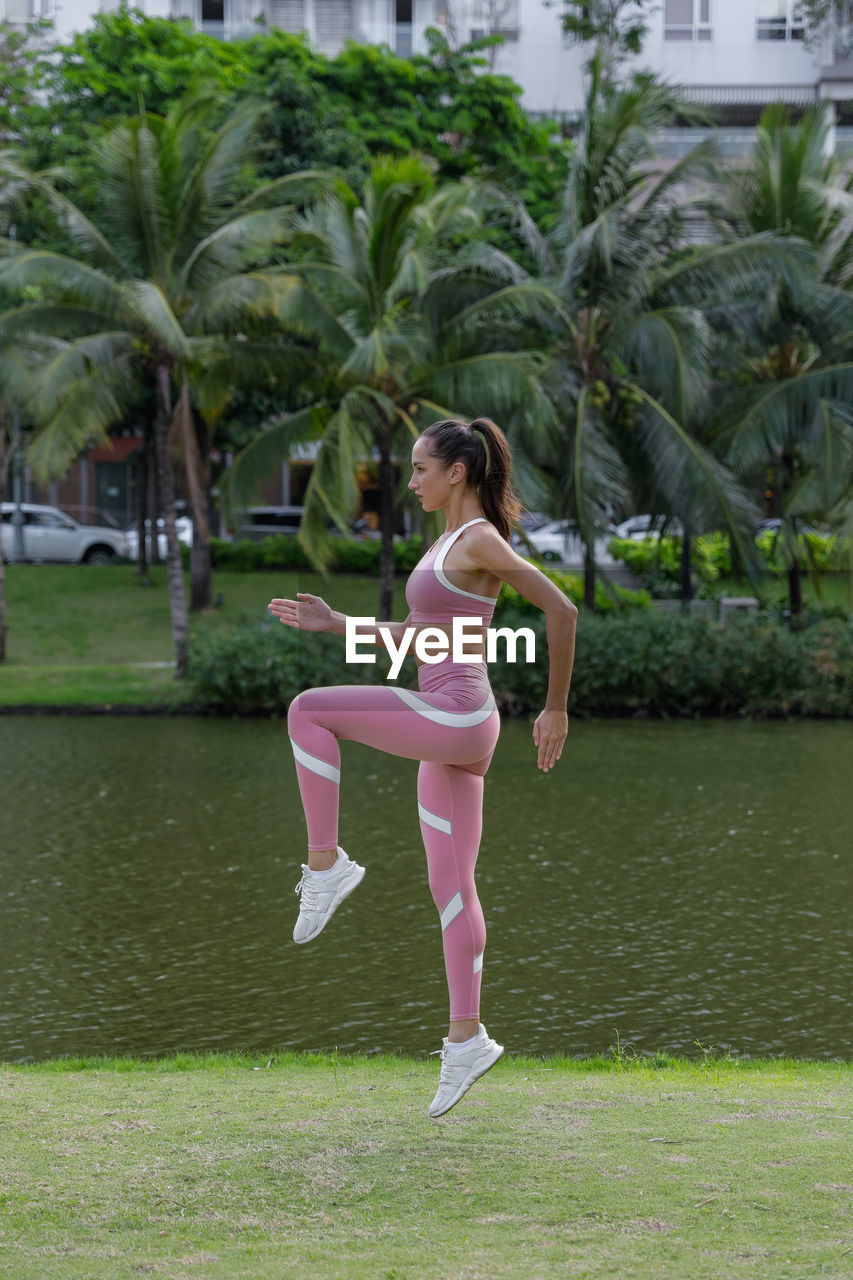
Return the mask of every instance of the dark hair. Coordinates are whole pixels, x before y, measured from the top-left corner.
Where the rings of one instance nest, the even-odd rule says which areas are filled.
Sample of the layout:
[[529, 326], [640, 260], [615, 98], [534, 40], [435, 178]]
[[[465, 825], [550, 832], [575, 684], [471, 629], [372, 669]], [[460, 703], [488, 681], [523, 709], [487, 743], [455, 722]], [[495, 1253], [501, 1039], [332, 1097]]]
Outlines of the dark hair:
[[510, 484], [511, 456], [509, 445], [503, 431], [489, 418], [477, 418], [469, 422], [451, 419], [438, 421], [427, 428], [420, 437], [426, 442], [429, 454], [437, 458], [448, 468], [458, 460], [466, 465], [468, 482], [476, 491], [487, 519], [495, 525], [503, 538], [509, 540], [513, 523], [522, 508]]

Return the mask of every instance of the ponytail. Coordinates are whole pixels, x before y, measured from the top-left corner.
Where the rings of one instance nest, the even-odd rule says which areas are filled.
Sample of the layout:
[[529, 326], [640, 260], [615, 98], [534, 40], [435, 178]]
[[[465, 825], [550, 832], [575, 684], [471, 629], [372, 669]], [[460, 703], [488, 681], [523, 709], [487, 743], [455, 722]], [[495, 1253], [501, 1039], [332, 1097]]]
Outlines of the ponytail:
[[476, 491], [486, 517], [493, 524], [504, 539], [509, 540], [514, 521], [522, 508], [510, 484], [511, 456], [509, 445], [502, 430], [489, 418], [481, 417], [468, 422], [450, 419], [434, 423], [421, 434], [430, 453], [448, 467], [458, 460], [466, 465], [468, 484]]

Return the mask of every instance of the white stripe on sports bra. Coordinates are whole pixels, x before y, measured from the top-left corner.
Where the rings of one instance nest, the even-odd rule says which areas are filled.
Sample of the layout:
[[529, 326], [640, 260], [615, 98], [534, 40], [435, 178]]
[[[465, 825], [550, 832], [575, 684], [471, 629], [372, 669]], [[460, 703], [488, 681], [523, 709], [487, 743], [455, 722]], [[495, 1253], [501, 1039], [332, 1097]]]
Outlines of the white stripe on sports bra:
[[494, 606], [497, 598], [477, 594], [459, 587], [450, 582], [443, 570], [444, 561], [448, 550], [463, 531], [475, 523], [487, 522], [484, 517], [479, 517], [465, 523], [456, 530], [441, 547], [433, 565], [434, 571], [438, 580], [445, 588], [454, 593]]

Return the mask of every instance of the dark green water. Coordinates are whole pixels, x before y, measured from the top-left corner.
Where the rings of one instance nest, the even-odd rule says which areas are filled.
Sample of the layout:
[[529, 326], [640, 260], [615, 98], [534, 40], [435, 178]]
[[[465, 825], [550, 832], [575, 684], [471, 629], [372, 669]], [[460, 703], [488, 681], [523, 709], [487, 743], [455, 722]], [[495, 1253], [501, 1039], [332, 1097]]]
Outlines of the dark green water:
[[[266, 722], [66, 718], [0, 719], [0, 1060], [22, 1061], [59, 1055], [285, 1047], [420, 1053], [439, 1046], [447, 1009], [440, 928], [429, 893], [417, 819], [414, 764], [344, 743], [341, 841], [369, 870], [363, 884], [314, 944], [297, 948], [291, 941], [305, 834], [285, 726]], [[478, 879], [489, 931], [483, 985], [483, 1016], [491, 1032], [515, 1051], [582, 1053], [604, 1052], [620, 1038], [638, 1050], [696, 1052], [694, 1042], [745, 1053], [849, 1057], [853, 1048], [849, 1001], [853, 985], [851, 854], [853, 723], [796, 724], [576, 722], [555, 773], [538, 774], [528, 724], [507, 721], [486, 784], [485, 830]]]

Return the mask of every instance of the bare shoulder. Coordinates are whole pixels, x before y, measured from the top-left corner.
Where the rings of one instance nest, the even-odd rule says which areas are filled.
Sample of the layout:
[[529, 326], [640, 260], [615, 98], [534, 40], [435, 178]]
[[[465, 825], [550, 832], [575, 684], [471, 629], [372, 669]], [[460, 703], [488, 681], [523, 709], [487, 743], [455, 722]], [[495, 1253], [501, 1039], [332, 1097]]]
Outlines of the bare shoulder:
[[546, 612], [550, 609], [577, 613], [576, 609], [563, 592], [537, 567], [517, 554], [491, 523], [483, 523], [472, 527], [466, 549], [471, 566], [487, 571], [516, 590], [534, 605]]
[[502, 577], [505, 571], [510, 571], [527, 565], [518, 555], [491, 522], [485, 521], [472, 526], [468, 531], [465, 541], [465, 551], [472, 565]]

